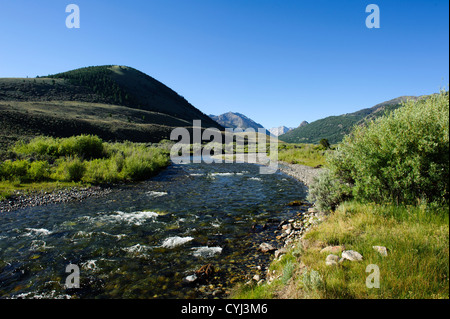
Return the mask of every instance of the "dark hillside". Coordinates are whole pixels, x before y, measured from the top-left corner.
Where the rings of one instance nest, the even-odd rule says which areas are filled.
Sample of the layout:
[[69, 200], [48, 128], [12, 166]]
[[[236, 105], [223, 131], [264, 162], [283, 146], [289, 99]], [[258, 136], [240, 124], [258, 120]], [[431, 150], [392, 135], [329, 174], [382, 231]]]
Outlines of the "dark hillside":
[[0, 79], [0, 143], [3, 148], [19, 139], [32, 137], [38, 135], [47, 135], [55, 137], [65, 137], [82, 134], [95, 134], [108, 141], [156, 142], [170, 137], [170, 132], [176, 127], [192, 127], [192, 120], [202, 120], [202, 128], [213, 127], [223, 130], [222, 126], [217, 123], [193, 106], [180, 95], [160, 82], [141, 72], [128, 67], [114, 66], [101, 66], [84, 68], [54, 75], [30, 79], [8, 78]]

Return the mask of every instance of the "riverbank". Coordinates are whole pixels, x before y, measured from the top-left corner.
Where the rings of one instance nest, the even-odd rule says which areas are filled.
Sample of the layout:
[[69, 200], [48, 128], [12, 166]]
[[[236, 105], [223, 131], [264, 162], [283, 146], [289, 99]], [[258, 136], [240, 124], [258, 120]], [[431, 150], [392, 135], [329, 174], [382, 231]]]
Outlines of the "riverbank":
[[49, 191], [39, 190], [41, 191], [33, 191], [24, 193], [20, 191], [16, 191], [5, 200], [0, 201], [0, 213], [10, 212], [15, 210], [24, 209], [30, 207], [45, 206], [51, 204], [64, 203], [76, 201], [80, 202], [87, 198], [97, 197], [101, 197], [109, 194], [113, 189], [109, 187], [95, 186], [84, 187], [80, 186], [78, 187], [67, 187]]
[[324, 168], [315, 168], [298, 164], [292, 164], [280, 161], [279, 162], [279, 170], [288, 175], [295, 178], [307, 186], [311, 185], [315, 177], [317, 177]]
[[410, 299], [418, 298], [447, 299], [449, 295], [449, 238], [448, 207], [432, 207], [428, 205], [422, 205], [415, 207], [405, 207], [387, 204], [362, 204], [355, 202], [341, 204], [334, 213], [321, 220], [316, 220], [316, 225], [289, 246], [284, 256], [273, 260], [267, 272], [267, 280], [261, 284], [251, 283], [235, 288], [231, 298], [260, 299], [274, 298], [285, 299]]
[[[278, 169], [282, 172], [292, 177], [293, 177], [307, 186], [311, 185], [315, 177], [324, 169], [320, 167], [314, 167], [298, 164], [293, 164], [282, 161], [278, 161]], [[253, 162], [259, 165], [267, 165], [269, 162], [269, 158], [264, 154], [257, 154], [252, 158], [250, 160], [248, 154], [244, 153], [237, 153], [239, 154], [225, 155], [220, 155], [212, 156], [213, 159], [220, 159], [226, 161], [231, 161], [245, 163]]]

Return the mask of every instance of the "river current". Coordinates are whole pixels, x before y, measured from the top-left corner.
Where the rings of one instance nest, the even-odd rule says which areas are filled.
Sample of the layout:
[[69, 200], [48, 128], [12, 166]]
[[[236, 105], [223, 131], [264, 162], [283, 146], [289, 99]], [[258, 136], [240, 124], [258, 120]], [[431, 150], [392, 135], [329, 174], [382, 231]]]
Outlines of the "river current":
[[[299, 213], [299, 208], [286, 205], [291, 201], [305, 199], [307, 189], [303, 184], [280, 172], [269, 175], [259, 175], [259, 166], [252, 164], [203, 164], [173, 165], [151, 180], [117, 188], [102, 198], [90, 198], [83, 201], [29, 208], [0, 214], [0, 298], [196, 298], [225, 297], [234, 284], [244, 281], [248, 274], [257, 271], [258, 266], [269, 261], [271, 255], [260, 253], [257, 249], [262, 242], [271, 242], [278, 246], [274, 233], [280, 221]], [[185, 278], [192, 278], [195, 271], [207, 264], [211, 264], [216, 272], [206, 281], [188, 282]], [[66, 272], [68, 264], [79, 268], [79, 288], [67, 288], [67, 279], [74, 273]]]

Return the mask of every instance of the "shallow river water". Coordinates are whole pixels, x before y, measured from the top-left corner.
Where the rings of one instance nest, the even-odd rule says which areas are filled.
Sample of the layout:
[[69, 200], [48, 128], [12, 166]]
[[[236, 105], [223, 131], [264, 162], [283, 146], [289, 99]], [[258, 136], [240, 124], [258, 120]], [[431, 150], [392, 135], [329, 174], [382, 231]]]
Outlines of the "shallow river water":
[[[0, 214], [0, 298], [200, 298], [225, 297], [233, 285], [244, 280], [249, 274], [258, 272], [257, 266], [267, 264], [271, 256], [257, 251], [261, 242], [272, 242], [277, 245], [274, 233], [280, 221], [300, 213], [298, 207], [289, 207], [287, 203], [305, 198], [306, 186], [285, 174], [259, 175], [259, 165], [247, 164], [189, 164], [184, 165], [173, 165], [151, 180], [114, 189], [112, 193], [100, 198], [91, 198], [84, 201], [30, 208]], [[184, 280], [205, 264], [212, 264], [216, 272], [206, 281], [191, 283]], [[65, 268], [71, 264], [79, 268], [80, 288], [68, 288], [64, 285], [70, 273]]]

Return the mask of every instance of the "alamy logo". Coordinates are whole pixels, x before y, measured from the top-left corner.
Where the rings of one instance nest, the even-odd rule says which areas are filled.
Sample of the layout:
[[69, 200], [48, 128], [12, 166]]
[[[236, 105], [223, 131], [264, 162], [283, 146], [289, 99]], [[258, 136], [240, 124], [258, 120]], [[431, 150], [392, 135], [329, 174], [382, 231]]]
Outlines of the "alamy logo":
[[67, 17], [65, 23], [66, 23], [66, 27], [70, 29], [75, 28], [80, 28], [80, 10], [78, 5], [74, 4], [68, 4], [66, 8], [66, 13], [70, 13]]
[[267, 135], [266, 129], [258, 129], [258, 132], [251, 128], [244, 130], [227, 128], [222, 132], [216, 128], [210, 128], [202, 129], [200, 120], [193, 120], [192, 134], [187, 128], [176, 128], [171, 132], [170, 139], [178, 142], [171, 147], [171, 159], [175, 164], [200, 163], [244, 163], [263, 164], [260, 168], [260, 174], [273, 174], [277, 172], [278, 168], [278, 140]]
[[374, 264], [369, 264], [366, 268], [366, 273], [371, 273], [367, 276], [366, 281], [366, 287], [370, 289], [375, 288], [380, 288], [380, 270], [378, 266]]
[[378, 5], [374, 4], [369, 4], [366, 8], [366, 13], [370, 13], [370, 14], [366, 19], [366, 27], [370, 29], [375, 28], [380, 28], [380, 10]]
[[70, 273], [69, 274], [66, 279], [65, 284], [65, 288], [68, 289], [76, 288], [80, 288], [80, 270], [78, 266], [74, 264], [68, 264], [66, 268], [66, 273]]

